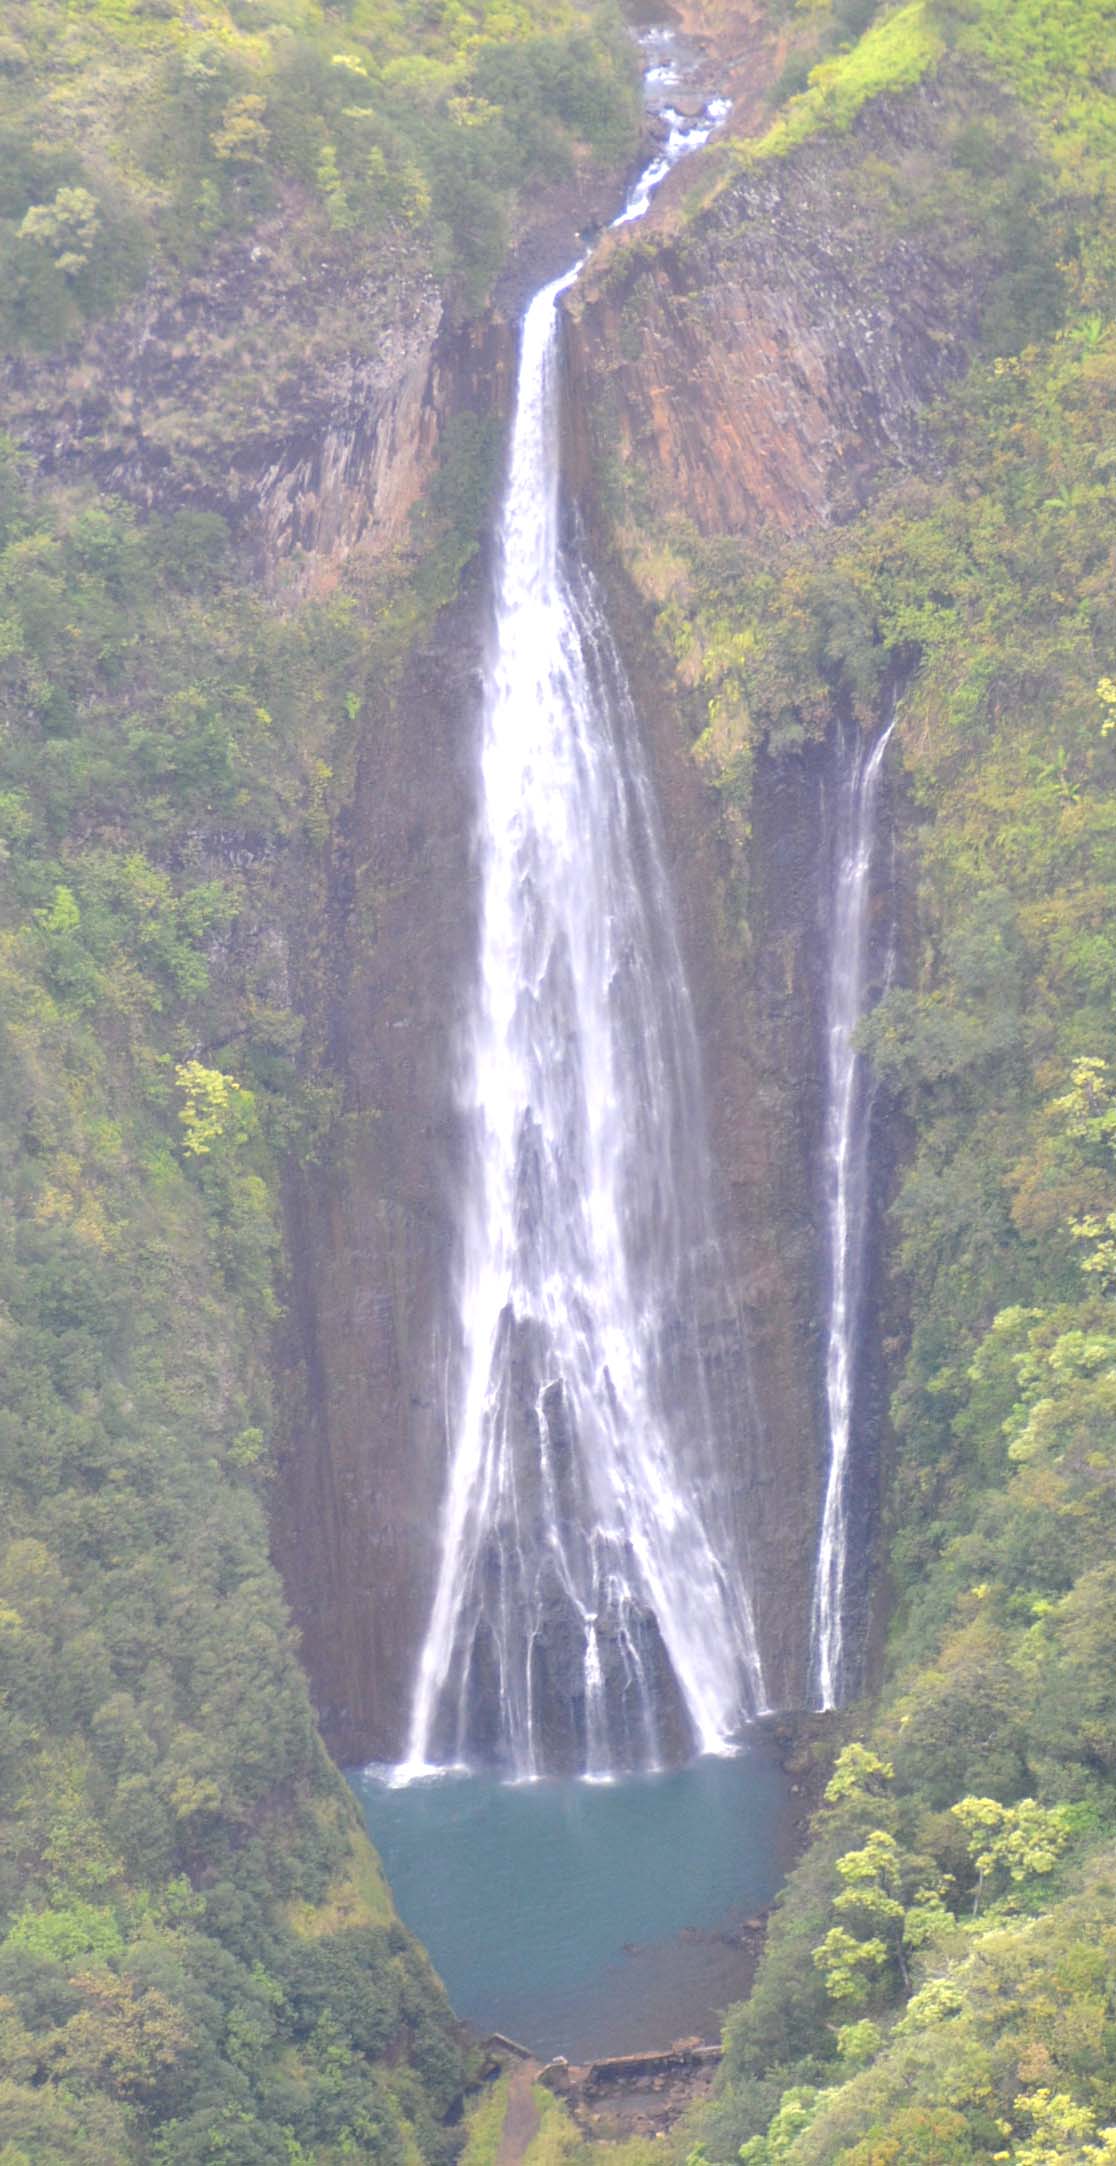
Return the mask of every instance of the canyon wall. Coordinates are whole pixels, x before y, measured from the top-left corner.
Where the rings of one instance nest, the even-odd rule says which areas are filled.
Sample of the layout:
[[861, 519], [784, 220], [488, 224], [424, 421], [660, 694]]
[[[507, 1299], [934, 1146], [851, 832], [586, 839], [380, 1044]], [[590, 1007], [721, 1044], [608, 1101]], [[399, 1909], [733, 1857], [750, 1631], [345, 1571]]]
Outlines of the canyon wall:
[[480, 656], [480, 578], [442, 619], [434, 645], [413, 657], [397, 697], [379, 708], [371, 698], [351, 812], [332, 842], [333, 873], [326, 928], [317, 930], [317, 957], [301, 961], [307, 1000], [326, 1000], [328, 1062], [343, 1087], [343, 1111], [323, 1163], [291, 1174], [289, 1184], [290, 1330], [284, 1334], [286, 1425], [276, 1544], [327, 1740], [342, 1760], [392, 1759], [400, 1754], [414, 1666], [429, 1610], [444, 1459], [445, 1322], [459, 1176], [451, 1068], [475, 949], [475, 895], [470, 856]]
[[[644, 523], [684, 516], [704, 535], [799, 531], [843, 517], [883, 461], [920, 464], [925, 403], [963, 360], [973, 333], [973, 265], [966, 253], [861, 211], [855, 172], [868, 155], [914, 189], [940, 123], [933, 90], [863, 114], [852, 142], [808, 143], [791, 158], [722, 172], [714, 199], [681, 215], [694, 180], [680, 172], [636, 240], [611, 235], [568, 306], [568, 470], [647, 736], [705, 1065], [730, 1305], [746, 1317], [764, 1450], [732, 1470], [741, 1536], [756, 1574], [762, 1650], [772, 1699], [792, 1705], [805, 1694], [810, 1583], [823, 1466], [817, 1185], [824, 749], [758, 761], [749, 838], [739, 836], [691, 754], [703, 714], [665, 663], [611, 516], [616, 467], [638, 478]], [[452, 1064], [474, 947], [473, 770], [487, 576], [482, 556], [391, 683], [369, 685], [345, 797], [310, 892], [279, 868], [269, 940], [340, 1109], [326, 1148], [287, 1178], [289, 1300], [277, 1341], [283, 1433], [273, 1535], [327, 1740], [342, 1760], [397, 1757], [434, 1566], [445, 1453], [445, 1330], [458, 1171]], [[48, 472], [87, 472], [142, 506], [220, 509], [276, 594], [328, 590], [353, 550], [381, 560], [405, 543], [454, 419], [506, 424], [514, 355], [513, 310], [447, 326], [436, 289], [397, 266], [373, 287], [291, 268], [279, 223], [249, 249], [231, 249], [217, 277], [173, 293], [157, 284], [67, 359], [9, 364], [5, 385], [16, 431]], [[513, 268], [508, 303], [569, 252], [554, 230]], [[718, 1386], [730, 1398], [742, 1381], [727, 1369]]]
[[[801, 1705], [807, 1686], [812, 1576], [827, 1450], [823, 1384], [825, 1281], [820, 1164], [824, 1110], [824, 975], [830, 896], [833, 735], [778, 756], [758, 751], [747, 825], [707, 781], [692, 748], [709, 714], [673, 667], [654, 618], [666, 595], [639, 593], [643, 545], [681, 521], [706, 538], [799, 534], [847, 518], [883, 469], [918, 472], [930, 459], [925, 408], [972, 353], [980, 286], [965, 235], [952, 240], [868, 213], [856, 183], [861, 161], [887, 162], [897, 196], [915, 188], [941, 134], [942, 98], [929, 87], [910, 98], [880, 101], [861, 115], [851, 143], [819, 139], [789, 157], [732, 168], [723, 150], [721, 184], [706, 208], [693, 209], [694, 176], [677, 174], [636, 246], [609, 237], [568, 301], [568, 460], [588, 540], [609, 592], [611, 614], [646, 721], [704, 1054], [729, 1277], [750, 1331], [765, 1453], [737, 1476], [742, 1539], [752, 1558], [765, 1667], [776, 1704]], [[869, 1557], [878, 1517], [887, 1392], [880, 1351], [881, 1219], [896, 1143], [879, 1135], [858, 1430], [851, 1473], [850, 1650], [869, 1639]], [[881, 923], [904, 871], [901, 846], [880, 851], [873, 914]], [[888, 829], [900, 800], [885, 792]]]
[[409, 518], [435, 473], [444, 427], [456, 411], [498, 406], [509, 344], [504, 326], [489, 320], [457, 328], [447, 317], [443, 292], [432, 277], [414, 274], [397, 243], [386, 247], [374, 275], [347, 273], [342, 255], [310, 263], [290, 242], [300, 210], [293, 204], [249, 237], [223, 244], [194, 279], [154, 273], [134, 302], [90, 329], [80, 349], [9, 358], [0, 368], [6, 423], [46, 477], [86, 476], [145, 511], [208, 510], [222, 514], [262, 579], [287, 591], [331, 585], [338, 565], [355, 547], [375, 557], [406, 544]]
[[[826, 749], [758, 762], [743, 907], [743, 849], [690, 752], [701, 717], [664, 667], [647, 608], [628, 575], [607, 514], [610, 461], [637, 467], [652, 518], [686, 515], [706, 533], [797, 529], [839, 518], [885, 459], [918, 465], [925, 403], [963, 362], [972, 333], [969, 265], [856, 217], [854, 167], [869, 146], [913, 171], [938, 126], [933, 93], [865, 115], [855, 145], [810, 144], [792, 160], [742, 172], [681, 229], [669, 200], [634, 244], [616, 236], [569, 301], [567, 433], [575, 493], [647, 734], [705, 1063], [730, 1302], [746, 1316], [765, 1450], [733, 1470], [740, 1529], [755, 1570], [763, 1651], [772, 1699], [792, 1705], [805, 1695], [812, 1566], [824, 1460], [817, 1164], [821, 1124], [820, 981], [824, 911]], [[483, 575], [410, 669], [401, 699], [367, 737], [330, 936], [334, 1052], [345, 1081], [351, 1141], [327, 1168], [298, 1183], [292, 1206], [299, 1381], [280, 1521], [280, 1553], [328, 1737], [343, 1756], [397, 1756], [417, 1642], [429, 1597], [445, 1445], [439, 1348], [454, 1235], [455, 1121], [450, 1067], [472, 949], [475, 890], [469, 854]], [[861, 1470], [860, 1522], [874, 1521], [874, 1466]]]
[[577, 480], [591, 498], [616, 467], [638, 470], [643, 519], [688, 518], [702, 535], [792, 533], [850, 516], [883, 464], [916, 471], [928, 456], [924, 408], [964, 364], [980, 315], [979, 264], [965, 236], [907, 216], [881, 217], [880, 190], [889, 190], [895, 212], [911, 205], [933, 164], [948, 102], [932, 83], [905, 97], [880, 98], [861, 113], [848, 140], [820, 137], [785, 155], [737, 162], [729, 145], [714, 153], [718, 185], [703, 208], [689, 200], [699, 184], [683, 168], [668, 182], [648, 233], [636, 246], [609, 235], [569, 300], [571, 409], [582, 416]]

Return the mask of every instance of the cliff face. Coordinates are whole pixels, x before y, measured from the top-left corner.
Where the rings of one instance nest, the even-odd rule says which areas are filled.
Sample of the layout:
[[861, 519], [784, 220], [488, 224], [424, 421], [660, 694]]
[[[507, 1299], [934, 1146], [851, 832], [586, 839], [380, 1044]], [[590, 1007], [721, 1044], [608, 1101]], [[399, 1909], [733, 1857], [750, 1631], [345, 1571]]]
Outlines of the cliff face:
[[408, 515], [432, 479], [444, 422], [479, 394], [498, 400], [502, 356], [490, 326], [456, 332], [446, 326], [443, 295], [434, 279], [414, 275], [396, 246], [370, 275], [353, 276], [336, 250], [320, 262], [295, 253], [289, 236], [299, 209], [293, 203], [282, 217], [219, 250], [195, 279], [153, 275], [133, 304], [92, 329], [80, 350], [11, 359], [0, 376], [9, 426], [46, 477], [84, 475], [148, 511], [195, 507], [222, 513], [264, 577], [313, 586], [356, 545], [379, 554], [406, 540]]
[[[980, 309], [973, 257], [964, 240], [906, 216], [880, 217], [880, 171], [889, 178], [895, 211], [911, 206], [942, 125], [942, 97], [932, 86], [911, 97], [879, 100], [861, 115], [850, 142], [818, 139], [786, 157], [758, 160], [729, 179], [708, 207], [680, 223], [688, 175], [681, 170], [655, 219], [661, 239], [654, 251], [611, 237], [569, 301], [572, 409], [594, 417], [582, 434], [578, 478], [590, 496], [603, 468], [635, 464], [645, 488], [644, 518], [688, 517], [702, 534], [800, 531], [851, 514], [884, 459], [916, 468], [924, 456], [923, 409], [963, 365]], [[864, 162], [871, 161], [873, 187], [863, 184]]]
[[[882, 460], [920, 461], [924, 403], [960, 364], [972, 333], [972, 264], [861, 211], [854, 171], [868, 153], [912, 186], [939, 122], [931, 92], [864, 116], [855, 145], [809, 144], [791, 160], [744, 169], [681, 228], [669, 194], [637, 239], [609, 238], [569, 303], [568, 468], [647, 735], [703, 1052], [730, 1306], [746, 1319], [764, 1450], [732, 1470], [741, 1542], [752, 1559], [770, 1697], [791, 1705], [805, 1692], [811, 1573], [823, 1461], [818, 1241], [825, 752], [759, 760], [746, 846], [691, 756], [704, 717], [662, 664], [649, 611], [627, 571], [609, 518], [618, 466], [637, 479], [645, 523], [682, 515], [704, 534], [803, 530], [844, 516]], [[432, 1581], [445, 1458], [444, 1367], [458, 1149], [451, 1070], [475, 942], [476, 883], [470, 854], [484, 590], [482, 570], [413, 652], [396, 687], [369, 686], [351, 790], [333, 825], [322, 892], [291, 911], [284, 938], [294, 1002], [309, 1020], [342, 1108], [323, 1159], [290, 1172], [286, 1196], [290, 1295], [280, 1354], [284, 1434], [273, 1534], [328, 1743], [343, 1760], [397, 1757]], [[503, 425], [510, 395], [515, 336], [504, 315], [448, 329], [437, 292], [398, 267], [374, 288], [292, 264], [277, 227], [193, 289], [151, 288], [75, 357], [9, 366], [7, 387], [17, 428], [47, 472], [84, 471], [143, 505], [219, 508], [277, 589], [327, 586], [346, 553], [397, 548], [436, 468], [447, 422], [466, 412]]]
[[479, 695], [479, 610], [476, 586], [443, 619], [434, 645], [414, 657], [397, 698], [385, 707], [372, 700], [351, 811], [334, 843], [327, 926], [317, 930], [318, 984], [326, 984], [328, 1063], [343, 1085], [345, 1109], [325, 1163], [292, 1176], [287, 1194], [293, 1298], [285, 1348], [287, 1421], [276, 1544], [327, 1740], [342, 1760], [399, 1757], [415, 1660], [429, 1609], [444, 1461], [444, 1334], [457, 1183], [451, 1063], [474, 950], [474, 896], [469, 857], [473, 799], [472, 753]]
[[[973, 336], [972, 268], [962, 245], [947, 254], [858, 209], [855, 166], [869, 153], [912, 182], [940, 123], [932, 92], [864, 115], [854, 144], [809, 144], [791, 161], [745, 170], [679, 232], [669, 201], [635, 242], [606, 239], [591, 275], [569, 298], [569, 468], [647, 734], [705, 1065], [730, 1304], [746, 1318], [764, 1449], [732, 1470], [742, 1544], [752, 1559], [770, 1694], [781, 1705], [801, 1701], [806, 1688], [811, 1579], [824, 1458], [819, 1214], [827, 753], [758, 761], [749, 842], [741, 845], [690, 753], [702, 715], [663, 669], [648, 614], [614, 546], [607, 512], [616, 461], [638, 475], [644, 518], [687, 517], [704, 533], [803, 529], [844, 516], [885, 459], [920, 462], [924, 403], [961, 366]], [[295, 1364], [278, 1547], [329, 1740], [344, 1757], [395, 1758], [431, 1588], [445, 1447], [442, 1395], [456, 1149], [451, 1063], [473, 952], [475, 889], [469, 851], [482, 596], [480, 580], [411, 669], [398, 702], [370, 725], [346, 835], [337, 838], [330, 926], [330, 1047], [347, 1092], [343, 1150], [291, 1192]], [[505, 333], [492, 408], [506, 406], [511, 348]], [[472, 332], [463, 344], [490, 367], [495, 333]], [[861, 1473], [861, 1524], [875, 1519], [872, 1466]], [[457, 371], [467, 399], [484, 401], [484, 375]], [[745, 856], [750, 901], [739, 901]]]

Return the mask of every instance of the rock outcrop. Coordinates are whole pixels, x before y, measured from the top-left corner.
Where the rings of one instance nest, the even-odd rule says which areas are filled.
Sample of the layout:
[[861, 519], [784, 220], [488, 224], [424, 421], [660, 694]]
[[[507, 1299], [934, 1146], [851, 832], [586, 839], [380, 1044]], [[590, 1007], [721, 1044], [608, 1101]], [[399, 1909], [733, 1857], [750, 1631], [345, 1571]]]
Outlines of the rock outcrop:
[[297, 205], [282, 216], [219, 249], [195, 277], [153, 276], [131, 304], [92, 329], [79, 349], [9, 359], [0, 375], [8, 427], [46, 474], [85, 475], [144, 510], [206, 509], [222, 513], [262, 578], [296, 588], [328, 583], [337, 564], [357, 545], [378, 554], [406, 541], [409, 515], [431, 482], [446, 421], [478, 403], [497, 406], [513, 344], [500, 318], [458, 328], [447, 320], [444, 295], [433, 278], [413, 272], [395, 243], [370, 270], [355, 273], [335, 248], [324, 261], [293, 250]]
[[865, 161], [892, 174], [898, 206], [932, 155], [942, 127], [942, 97], [931, 85], [906, 98], [881, 99], [862, 113], [851, 142], [819, 137], [788, 156], [760, 159], [732, 170], [729, 149], [720, 154], [726, 177], [706, 209], [680, 217], [689, 176], [681, 169], [658, 215], [662, 241], [655, 250], [611, 236], [568, 301], [571, 407], [594, 418], [582, 437], [581, 482], [590, 491], [601, 461], [638, 462], [655, 518], [688, 517], [702, 534], [798, 530], [852, 513], [884, 459], [917, 468], [926, 458], [925, 408], [970, 352], [980, 309], [980, 283], [964, 239], [901, 216], [885, 220], [861, 175]]

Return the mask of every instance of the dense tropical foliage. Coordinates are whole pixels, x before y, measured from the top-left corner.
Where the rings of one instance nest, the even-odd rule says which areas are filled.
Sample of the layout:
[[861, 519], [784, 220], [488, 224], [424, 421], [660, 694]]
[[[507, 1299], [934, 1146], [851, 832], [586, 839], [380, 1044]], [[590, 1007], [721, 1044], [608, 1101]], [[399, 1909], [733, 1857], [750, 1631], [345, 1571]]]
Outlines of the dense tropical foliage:
[[350, 595], [285, 619], [252, 602], [237, 581], [220, 520], [188, 512], [139, 525], [119, 503], [32, 496], [10, 447], [4, 458], [0, 580], [3, 596], [3, 1058], [0, 1064], [0, 1152], [3, 1164], [0, 1656], [3, 1678], [0, 1868], [0, 2155], [7, 2161], [268, 2160], [440, 2153], [465, 2072], [461, 2045], [430, 1967], [399, 1927], [345, 1787], [322, 1753], [267, 1545], [266, 1505], [271, 1452], [270, 1341], [282, 1298], [277, 1203], [279, 1155], [316, 1149], [333, 1107], [301, 1054], [274, 938], [284, 874], [311, 883], [323, 840], [330, 752], [359, 709], [371, 645]]
[[613, 156], [631, 146], [635, 107], [631, 54], [616, 17], [603, 8], [595, 18], [569, 0], [550, 5], [372, 0], [325, 8], [312, 0], [210, 0], [194, 8], [163, 0], [99, 0], [71, 9], [54, 0], [12, 0], [0, 44], [0, 340], [48, 346], [121, 302], [156, 265], [180, 272], [201, 265], [216, 243], [279, 215], [290, 247], [306, 261], [342, 236], [347, 270], [393, 253], [404, 238], [410, 272], [434, 269], [476, 302], [501, 261], [518, 192], [570, 172], [588, 152]]
[[[743, 164], [830, 140], [853, 171], [864, 107], [934, 80], [943, 118], [933, 159], [860, 162], [858, 216], [934, 229], [993, 264], [970, 369], [934, 414], [921, 474], [892, 470], [845, 519], [792, 541], [658, 536], [618, 533], [700, 725], [698, 756], [728, 805], [743, 872], [755, 758], [792, 759], [844, 709], [872, 729], [896, 684], [912, 912], [906, 980], [873, 1015], [864, 1041], [912, 1147], [891, 1208], [894, 1469], [887, 1540], [895, 1606], [881, 1703], [849, 1716], [810, 1845], [782, 1900], [755, 1996], [729, 2019], [725, 2086], [691, 2140], [712, 2162], [1088, 2166], [1115, 2157], [1116, 1484], [1116, 436], [1116, 8], [1111, 0], [771, 0], [786, 53], [766, 132], [710, 166], [712, 191]], [[0, 1149], [5, 1209], [0, 1225], [0, 2166], [450, 2158], [468, 2062], [435, 1979], [396, 1919], [344, 1788], [322, 1753], [267, 1548], [272, 1338], [281, 1310], [280, 1165], [328, 1149], [339, 1108], [288, 983], [282, 919], [313, 904], [358, 737], [470, 556], [492, 462], [484, 430], [460, 426], [408, 547], [283, 610], [255, 590], [235, 532], [193, 501], [140, 512], [5, 446], [0, 464]], [[488, 291], [526, 195], [631, 143], [632, 75], [615, 20], [570, 5], [442, 4], [14, 0], [0, 39], [0, 317], [23, 370], [149, 288], [178, 295], [229, 245], [279, 233], [290, 264], [441, 283], [456, 311]]]
[[[1017, 0], [919, 0], [901, 9], [863, 9], [863, 38], [844, 37], [836, 10], [783, 10], [793, 42], [770, 132], [738, 156], [788, 156], [829, 136], [843, 175], [857, 168], [857, 215], [934, 231], [991, 262], [971, 367], [936, 410], [919, 476], [891, 470], [835, 526], [794, 539], [700, 539], [684, 525], [652, 545], [621, 522], [617, 532], [699, 716], [698, 758], [724, 797], [744, 869], [756, 758], [795, 759], [844, 710], [873, 732], [898, 685], [900, 804], [911, 898], [905, 983], [886, 994], [862, 1035], [908, 1148], [889, 1214], [893, 1467], [887, 1537], [894, 1606], [881, 1704], [852, 1713], [810, 1844], [780, 1903], [754, 1998], [729, 2018], [725, 2086], [698, 2129], [697, 2156], [758, 2166], [882, 2166], [998, 2160], [1052, 2166], [1116, 2157], [1116, 1848], [1116, 1573], [1112, 1564], [1116, 1387], [1116, 858], [1116, 165], [1116, 10], [1105, 0], [1040, 7]], [[940, 122], [934, 155], [859, 158], [855, 117], [880, 92], [899, 101], [931, 69]]]
[[[0, 1909], [0, 2157], [6, 2166], [189, 2166], [361, 2158], [436, 2162], [454, 2155], [468, 2054], [431, 1968], [399, 1923], [346, 1787], [323, 1753], [267, 1542], [274, 1440], [273, 1337], [282, 1319], [281, 1166], [322, 1150], [339, 1108], [295, 1003], [284, 928], [321, 892], [333, 805], [419, 631], [453, 593], [485, 500], [492, 450], [481, 424], [448, 428], [438, 481], [390, 559], [283, 608], [258, 589], [244, 540], [177, 478], [205, 418], [188, 409], [166, 425], [160, 509], [134, 510], [87, 477], [0, 444]], [[80, 341], [134, 295], [175, 307], [230, 247], [262, 234], [285, 255], [288, 289], [341, 263], [394, 295], [439, 277], [449, 310], [477, 298], [503, 260], [522, 192], [631, 141], [633, 63], [615, 19], [569, 7], [222, 5], [15, 0], [0, 39], [0, 321], [12, 398], [80, 365]], [[272, 317], [266, 349], [293, 358], [297, 325]], [[234, 397], [258, 398], [260, 377], [222, 360]]]

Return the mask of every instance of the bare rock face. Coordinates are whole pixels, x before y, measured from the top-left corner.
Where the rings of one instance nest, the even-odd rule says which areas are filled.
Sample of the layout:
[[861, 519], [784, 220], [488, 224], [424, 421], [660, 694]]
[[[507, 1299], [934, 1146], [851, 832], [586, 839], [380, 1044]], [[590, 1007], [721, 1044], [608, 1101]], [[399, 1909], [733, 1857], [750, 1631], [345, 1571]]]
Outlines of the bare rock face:
[[920, 160], [929, 157], [942, 122], [936, 93], [929, 88], [908, 99], [881, 100], [861, 116], [852, 143], [820, 138], [790, 156], [754, 161], [727, 180], [711, 204], [680, 229], [667, 225], [655, 254], [615, 238], [601, 252], [591, 274], [569, 297], [572, 404], [596, 417], [582, 442], [582, 483], [591, 489], [593, 464], [603, 456], [638, 463], [659, 516], [687, 515], [704, 534], [803, 529], [852, 511], [885, 457], [916, 468], [925, 458], [923, 415], [926, 404], [963, 363], [975, 325], [980, 293], [966, 249], [903, 214], [881, 217], [877, 191], [865, 190], [859, 170], [866, 159], [891, 168], [914, 196]]
[[339, 255], [308, 260], [291, 246], [299, 206], [220, 248], [193, 279], [154, 275], [132, 303], [88, 332], [80, 345], [46, 356], [13, 356], [0, 370], [7, 425], [45, 472], [85, 475], [144, 510], [208, 509], [222, 513], [266, 581], [282, 573], [286, 589], [319, 585], [354, 546], [377, 554], [406, 540], [408, 518], [435, 473], [443, 425], [463, 405], [496, 400], [511, 345], [504, 326], [491, 322], [458, 330], [447, 325], [442, 290], [388, 246], [374, 270], [356, 271]]
[[394, 699], [370, 699], [354, 798], [343, 828], [334, 835], [326, 920], [303, 928], [299, 941], [304, 1003], [324, 1010], [324, 1036], [345, 1107], [322, 1163], [291, 1172], [286, 1198], [291, 1292], [279, 1397], [286, 1438], [274, 1517], [275, 1543], [327, 1742], [342, 1762], [400, 1757], [411, 1685], [431, 1600], [444, 1469], [448, 1288], [455, 1243], [454, 1200], [459, 1188], [452, 1069], [475, 943], [475, 899], [470, 861], [481, 614], [478, 579], [441, 621], [431, 646], [414, 656]]

